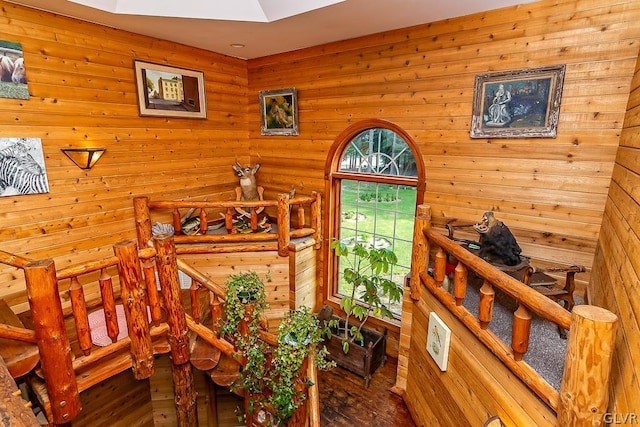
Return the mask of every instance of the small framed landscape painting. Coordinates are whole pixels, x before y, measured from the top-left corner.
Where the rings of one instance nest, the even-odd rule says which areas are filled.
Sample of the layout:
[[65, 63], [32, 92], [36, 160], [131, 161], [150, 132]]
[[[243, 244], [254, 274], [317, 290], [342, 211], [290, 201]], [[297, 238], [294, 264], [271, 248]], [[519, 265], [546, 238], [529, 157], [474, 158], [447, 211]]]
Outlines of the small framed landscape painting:
[[472, 138], [556, 137], [565, 71], [565, 65], [559, 65], [536, 68], [492, 73], [476, 76], [475, 80], [472, 121], [470, 134]]
[[134, 63], [140, 116], [178, 117], [185, 118], [207, 118], [206, 103], [206, 94], [203, 72], [174, 67], [166, 65], [150, 63], [136, 60]]

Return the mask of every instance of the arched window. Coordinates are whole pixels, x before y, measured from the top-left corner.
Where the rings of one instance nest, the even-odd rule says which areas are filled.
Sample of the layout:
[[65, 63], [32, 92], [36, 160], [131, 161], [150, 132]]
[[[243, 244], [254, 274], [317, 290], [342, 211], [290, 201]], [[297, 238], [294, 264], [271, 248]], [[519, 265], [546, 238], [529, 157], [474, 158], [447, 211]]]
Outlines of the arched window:
[[[389, 274], [389, 278], [404, 285], [404, 278], [410, 270], [413, 227], [416, 205], [422, 202], [424, 177], [423, 168], [414, 143], [404, 131], [391, 123], [379, 120], [369, 120], [351, 126], [340, 135], [334, 145], [327, 164], [328, 178], [326, 198], [326, 215], [329, 240], [339, 239], [344, 243], [364, 242], [373, 246], [391, 248], [398, 257], [398, 263]], [[342, 261], [327, 249], [327, 298], [336, 301], [351, 291], [341, 279]], [[401, 311], [401, 303], [391, 307], [392, 311], [399, 315]]]

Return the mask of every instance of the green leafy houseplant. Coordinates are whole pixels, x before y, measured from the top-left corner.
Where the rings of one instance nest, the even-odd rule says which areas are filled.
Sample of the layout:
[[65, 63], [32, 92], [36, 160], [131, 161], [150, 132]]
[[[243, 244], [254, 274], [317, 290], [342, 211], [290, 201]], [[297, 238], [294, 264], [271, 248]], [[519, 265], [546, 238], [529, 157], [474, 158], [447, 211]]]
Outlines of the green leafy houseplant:
[[[342, 257], [348, 265], [343, 269], [343, 280], [351, 286], [351, 293], [341, 298], [340, 307], [346, 314], [344, 329], [339, 331], [342, 335], [342, 346], [344, 353], [348, 353], [350, 344], [356, 341], [364, 346], [364, 339], [361, 331], [370, 316], [393, 318], [393, 314], [387, 305], [383, 302], [383, 298], [388, 298], [389, 303], [396, 303], [401, 301], [403, 291], [402, 286], [383, 276], [389, 273], [391, 267], [397, 263], [397, 256], [393, 251], [387, 248], [377, 248], [357, 242], [351, 249], [344, 243], [339, 241], [333, 241], [330, 246], [338, 257]], [[328, 323], [333, 328], [339, 328], [339, 321], [333, 320]], [[351, 320], [356, 317], [359, 321], [359, 325], [353, 325]]]
[[[254, 272], [244, 272], [228, 277], [226, 282], [225, 305], [225, 316], [220, 325], [220, 336], [229, 338], [237, 349], [243, 354], [246, 363], [240, 374], [239, 380], [246, 393], [250, 395], [259, 395], [263, 389], [265, 377], [267, 373], [267, 355], [269, 351], [268, 345], [260, 339], [258, 333], [262, 326], [262, 317], [267, 306], [263, 280]], [[242, 319], [246, 324], [246, 334], [240, 329]]]
[[305, 376], [306, 372], [300, 373], [311, 352], [315, 350], [315, 363], [318, 369], [330, 369], [336, 364], [326, 359], [328, 353], [325, 347], [318, 348], [318, 345], [332, 334], [328, 326], [322, 326], [316, 315], [307, 307], [303, 306], [288, 313], [278, 327], [278, 347], [274, 350], [271, 369], [268, 382], [272, 391], [268, 401], [274, 411], [278, 422], [284, 421], [292, 416], [297, 408], [302, 405], [306, 397], [306, 388], [312, 385]]

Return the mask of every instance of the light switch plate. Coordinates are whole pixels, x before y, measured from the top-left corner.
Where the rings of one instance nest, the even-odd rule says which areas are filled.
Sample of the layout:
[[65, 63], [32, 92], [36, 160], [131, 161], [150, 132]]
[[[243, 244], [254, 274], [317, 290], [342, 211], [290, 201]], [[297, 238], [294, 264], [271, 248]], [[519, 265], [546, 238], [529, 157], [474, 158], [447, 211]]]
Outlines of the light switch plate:
[[449, 349], [450, 345], [451, 331], [435, 312], [431, 312], [429, 316], [427, 344], [427, 350], [436, 363], [443, 372], [447, 370]]

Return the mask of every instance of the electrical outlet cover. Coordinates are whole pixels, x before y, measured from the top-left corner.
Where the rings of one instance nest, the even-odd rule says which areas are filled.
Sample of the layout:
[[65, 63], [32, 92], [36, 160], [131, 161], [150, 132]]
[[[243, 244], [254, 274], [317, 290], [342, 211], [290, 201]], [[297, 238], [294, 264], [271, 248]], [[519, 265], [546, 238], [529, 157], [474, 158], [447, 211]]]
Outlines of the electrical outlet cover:
[[431, 312], [429, 316], [427, 346], [427, 350], [428, 352], [442, 371], [446, 371], [447, 369], [449, 349], [450, 345], [451, 331], [435, 312]]

